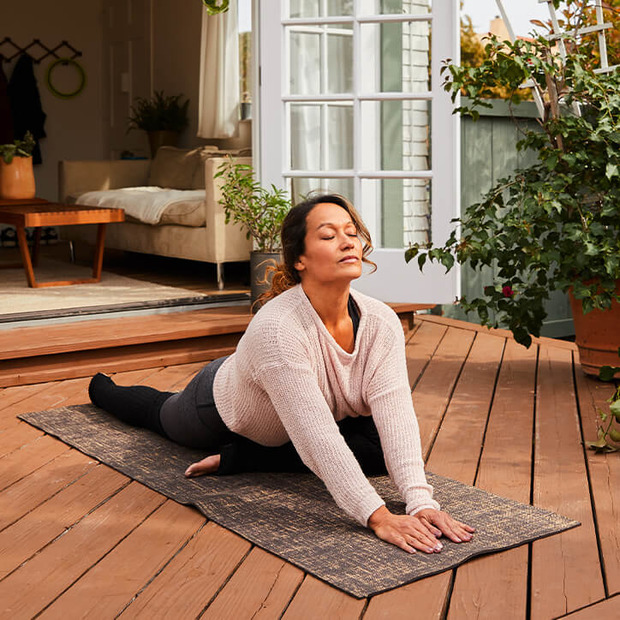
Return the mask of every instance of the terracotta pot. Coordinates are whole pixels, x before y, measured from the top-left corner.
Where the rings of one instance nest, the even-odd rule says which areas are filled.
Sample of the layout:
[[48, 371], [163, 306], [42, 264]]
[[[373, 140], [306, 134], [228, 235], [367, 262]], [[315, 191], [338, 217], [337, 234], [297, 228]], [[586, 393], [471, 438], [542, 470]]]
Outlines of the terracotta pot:
[[261, 305], [255, 303], [261, 294], [270, 289], [271, 283], [271, 273], [266, 273], [270, 266], [274, 266], [281, 261], [281, 253], [251, 251], [250, 256], [251, 282], [251, 297], [252, 311], [257, 312]]
[[177, 146], [179, 141], [180, 135], [178, 132], [172, 131], [163, 130], [159, 131], [149, 131], [148, 134], [149, 143], [151, 154], [151, 158], [154, 158], [157, 151], [161, 146]]
[[[585, 373], [598, 376], [599, 368], [604, 365], [615, 366], [620, 366], [620, 358], [617, 353], [620, 346], [620, 303], [613, 301], [611, 309], [607, 310], [593, 310], [587, 314], [583, 313], [581, 300], [575, 299], [569, 290], [569, 296], [576, 336], [575, 341], [579, 349], [581, 367]], [[620, 281], [617, 281], [616, 292], [620, 292]]]
[[0, 159], [0, 198], [5, 199], [29, 199], [35, 197], [35, 182], [33, 168], [32, 157], [14, 157], [10, 164], [6, 164], [4, 160]]

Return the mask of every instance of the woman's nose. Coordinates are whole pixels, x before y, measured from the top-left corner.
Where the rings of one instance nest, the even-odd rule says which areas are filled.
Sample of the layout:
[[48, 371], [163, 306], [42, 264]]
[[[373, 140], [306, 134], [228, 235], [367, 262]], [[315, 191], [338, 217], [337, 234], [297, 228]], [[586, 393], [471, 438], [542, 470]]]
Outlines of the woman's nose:
[[354, 242], [353, 238], [348, 235], [342, 232], [341, 237], [342, 237], [341, 242], [341, 246], [346, 248], [351, 247], [353, 247], [354, 243]]

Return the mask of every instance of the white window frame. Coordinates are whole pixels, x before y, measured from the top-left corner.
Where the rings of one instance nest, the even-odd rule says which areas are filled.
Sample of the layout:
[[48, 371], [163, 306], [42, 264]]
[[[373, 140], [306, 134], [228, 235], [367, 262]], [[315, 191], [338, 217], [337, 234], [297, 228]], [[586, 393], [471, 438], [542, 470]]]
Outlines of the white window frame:
[[[459, 0], [434, 0], [430, 15], [360, 15], [356, 17], [287, 18], [288, 0], [254, 1], [255, 36], [255, 59], [258, 78], [258, 109], [254, 122], [254, 164], [259, 180], [266, 186], [287, 187], [291, 178], [353, 178], [354, 196], [350, 197], [356, 206], [361, 206], [362, 180], [367, 179], [428, 179], [432, 181], [431, 227], [433, 244], [441, 244], [447, 239], [454, 226], [452, 220], [460, 216], [460, 117], [452, 114], [453, 106], [450, 97], [441, 86], [440, 70], [443, 58], [458, 63], [460, 56], [460, 23]], [[430, 21], [433, 34], [431, 59], [432, 91], [404, 93], [382, 92], [361, 92], [362, 53], [360, 32], [361, 24]], [[365, 170], [361, 168], [361, 104], [367, 101], [431, 101], [431, 128], [432, 154], [430, 170]], [[344, 94], [289, 95], [285, 67], [289, 60], [285, 31], [290, 26], [309, 27], [352, 23], [354, 40], [353, 63], [353, 92]], [[308, 103], [351, 102], [354, 110], [354, 153], [352, 170], [324, 170], [296, 171], [289, 168], [288, 124], [286, 106], [291, 102]], [[356, 288], [387, 302], [452, 303], [460, 293], [460, 271], [457, 264], [447, 275], [443, 267], [427, 263], [422, 274], [414, 263], [406, 264], [404, 260], [404, 248], [391, 249], [377, 248], [371, 256], [380, 269], [373, 275], [365, 275], [353, 284]], [[369, 211], [362, 206], [361, 214], [371, 233], [377, 230], [379, 213]], [[354, 0], [355, 12], [359, 13], [360, 0]]]

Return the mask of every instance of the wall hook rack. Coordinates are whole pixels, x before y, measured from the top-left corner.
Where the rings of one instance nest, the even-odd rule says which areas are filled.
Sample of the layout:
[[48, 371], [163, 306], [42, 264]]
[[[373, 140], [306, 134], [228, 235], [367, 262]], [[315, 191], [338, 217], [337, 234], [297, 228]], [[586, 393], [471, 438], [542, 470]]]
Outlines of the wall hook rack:
[[[7, 36], [0, 41], [0, 56], [5, 62], [9, 62], [23, 53], [27, 54], [32, 58], [34, 63], [39, 64], [41, 61], [50, 56], [57, 59], [64, 58], [71, 60], [82, 56], [82, 52], [76, 49], [65, 40], [62, 40], [59, 44], [52, 48], [44, 44], [37, 38], [33, 39], [29, 44], [23, 47], [16, 44], [11, 38]], [[8, 48], [12, 54], [8, 55], [4, 52], [5, 48]], [[61, 54], [57, 53], [65, 48], [67, 51]]]

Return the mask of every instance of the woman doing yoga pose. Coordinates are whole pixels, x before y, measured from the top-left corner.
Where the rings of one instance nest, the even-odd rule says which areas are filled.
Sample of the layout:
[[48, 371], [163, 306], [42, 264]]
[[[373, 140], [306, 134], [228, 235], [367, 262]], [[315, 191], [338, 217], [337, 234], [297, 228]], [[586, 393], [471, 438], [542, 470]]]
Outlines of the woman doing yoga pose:
[[[441, 551], [441, 535], [457, 543], [470, 540], [474, 530], [441, 511], [425, 478], [419, 433], [406, 370], [404, 334], [398, 316], [386, 305], [350, 288], [372, 248], [369, 233], [351, 204], [339, 195], [320, 195], [304, 202], [291, 209], [282, 226], [283, 263], [276, 268], [267, 302], [252, 319], [234, 354], [210, 363], [179, 394], [163, 393], [146, 386], [121, 387], [101, 373], [92, 378], [89, 391], [92, 402], [125, 422], [149, 428], [182, 445], [204, 449], [210, 456], [189, 466], [186, 476], [244, 471], [295, 471], [311, 469], [323, 482], [339, 507], [360, 523], [372, 529], [378, 537], [409, 552], [419, 550], [430, 553]], [[365, 475], [387, 471], [406, 503], [406, 515], [391, 514]]]

